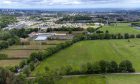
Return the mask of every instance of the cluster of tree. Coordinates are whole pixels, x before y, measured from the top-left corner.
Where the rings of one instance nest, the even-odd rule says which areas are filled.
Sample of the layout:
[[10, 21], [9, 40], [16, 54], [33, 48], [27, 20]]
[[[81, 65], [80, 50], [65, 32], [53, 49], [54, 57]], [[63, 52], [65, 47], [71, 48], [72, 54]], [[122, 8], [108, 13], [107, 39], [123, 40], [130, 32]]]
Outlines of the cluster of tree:
[[13, 73], [8, 70], [9, 69], [0, 68], [0, 84], [27, 84], [27, 80], [26, 80], [24, 75], [17, 75], [17, 76]]
[[91, 32], [95, 32], [97, 30], [95, 28], [90, 27], [86, 29], [88, 30], [87, 31], [91, 33]]
[[139, 27], [140, 26], [140, 22], [134, 22], [130, 24], [132, 25], [130, 26], [135, 26]]
[[74, 22], [86, 20], [86, 22], [89, 21], [93, 20], [92, 19], [92, 17], [85, 15], [77, 15], [73, 16], [66, 16], [60, 19], [55, 23], [57, 23], [70, 22]]
[[0, 34], [0, 40], [6, 40], [12, 37], [12, 36], [9, 31], [2, 31], [1, 29]]
[[38, 30], [38, 28], [33, 28], [35, 29], [29, 28], [27, 29], [23, 28], [21, 29], [14, 29], [10, 30], [10, 34], [11, 32], [12, 34], [22, 38], [24, 38], [28, 37], [28, 33], [29, 34], [32, 32], [37, 32]]
[[97, 31], [97, 30], [101, 28], [102, 27], [96, 28], [91, 27], [87, 28], [88, 33], [89, 32], [92, 33], [96, 31], [98, 32], [95, 33], [102, 33], [104, 32]]
[[0, 50], [5, 49], [14, 44], [18, 43], [19, 41], [18, 37], [14, 37], [16, 38], [10, 38], [5, 41], [3, 40], [0, 41]]
[[47, 32], [58, 31], [83, 31], [85, 29], [78, 27], [63, 27], [59, 28], [49, 28], [48, 27]]
[[12, 34], [8, 31], [2, 31], [1, 29], [0, 34], [0, 50], [3, 49], [7, 48], [12, 45], [19, 42], [19, 38], [16, 36]]
[[8, 16], [2, 15], [4, 16], [0, 16], [0, 28], [3, 28], [9, 26], [7, 25], [12, 23], [17, 22], [17, 21], [16, 17], [12, 16]]

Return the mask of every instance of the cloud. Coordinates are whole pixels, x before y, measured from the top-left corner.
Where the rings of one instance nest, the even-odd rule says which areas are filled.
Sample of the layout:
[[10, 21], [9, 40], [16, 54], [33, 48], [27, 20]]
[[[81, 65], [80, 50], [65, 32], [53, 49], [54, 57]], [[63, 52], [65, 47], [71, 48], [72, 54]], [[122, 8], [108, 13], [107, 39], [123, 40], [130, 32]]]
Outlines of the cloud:
[[61, 8], [66, 7], [136, 7], [136, 6], [140, 7], [139, 4], [140, 4], [140, 0], [0, 0], [1, 4], [0, 2], [0, 8], [8, 7], [11, 8], [17, 7], [21, 8], [25, 8], [23, 7], [28, 8], [28, 7], [31, 8], [40, 8], [55, 7], [63, 7]]

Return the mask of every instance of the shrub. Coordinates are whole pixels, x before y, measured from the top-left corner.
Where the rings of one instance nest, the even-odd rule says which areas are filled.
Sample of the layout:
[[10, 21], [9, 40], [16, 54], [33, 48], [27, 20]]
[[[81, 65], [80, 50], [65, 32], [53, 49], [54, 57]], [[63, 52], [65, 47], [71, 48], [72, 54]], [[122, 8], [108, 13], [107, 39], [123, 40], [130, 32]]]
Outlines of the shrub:
[[133, 67], [131, 62], [127, 60], [123, 61], [119, 64], [119, 71], [122, 72], [135, 72], [134, 68]]

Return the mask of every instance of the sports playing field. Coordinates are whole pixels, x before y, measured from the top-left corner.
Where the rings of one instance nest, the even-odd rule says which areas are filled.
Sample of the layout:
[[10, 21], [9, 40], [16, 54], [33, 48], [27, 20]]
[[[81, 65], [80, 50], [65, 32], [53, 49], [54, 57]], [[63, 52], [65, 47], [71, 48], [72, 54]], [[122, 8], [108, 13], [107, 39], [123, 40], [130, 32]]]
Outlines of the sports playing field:
[[111, 61], [113, 60], [119, 63], [120, 61], [125, 60], [130, 60], [133, 64], [133, 65], [137, 72], [140, 72], [140, 56], [139, 52], [140, 48], [140, 39], [130, 39], [130, 43], [128, 40], [96, 40], [84, 41], [77, 43], [66, 49], [61, 51], [56, 54], [45, 60], [37, 67], [33, 73], [34, 74], [40, 73], [44, 73], [45, 71], [44, 67], [48, 66], [50, 69], [54, 69], [62, 67], [68, 65], [73, 65], [71, 66], [75, 69], [79, 69], [81, 65], [86, 63], [89, 62], [95, 62], [100, 60], [104, 60]]
[[124, 33], [135, 34], [140, 34], [140, 30], [136, 29], [135, 28], [135, 27], [128, 26], [131, 24], [129, 23], [117, 23], [117, 25], [115, 26], [103, 26], [100, 30], [105, 32], [107, 30], [111, 33], [115, 33], [115, 34], [119, 33], [124, 34]]

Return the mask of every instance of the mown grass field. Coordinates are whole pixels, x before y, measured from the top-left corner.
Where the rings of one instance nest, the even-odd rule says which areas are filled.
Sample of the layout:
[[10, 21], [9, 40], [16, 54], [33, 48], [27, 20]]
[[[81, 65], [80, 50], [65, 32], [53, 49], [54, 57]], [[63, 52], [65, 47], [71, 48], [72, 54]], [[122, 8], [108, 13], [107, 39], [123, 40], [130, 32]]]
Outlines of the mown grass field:
[[106, 82], [109, 84], [140, 84], [140, 75], [107, 75], [106, 78]]
[[104, 31], [108, 30], [110, 33], [115, 33], [115, 34], [119, 33], [124, 34], [124, 33], [135, 34], [140, 34], [140, 30], [133, 28], [135, 27], [128, 26], [131, 24], [129, 23], [117, 23], [117, 26], [104, 26], [99, 30]]
[[90, 76], [78, 77], [72, 77], [64, 78], [56, 82], [56, 84], [139, 84], [140, 82], [139, 78], [140, 80], [140, 75], [108, 75], [100, 76], [92, 75], [94, 76]]
[[66, 49], [61, 51], [60, 52], [45, 60], [33, 71], [33, 75], [40, 73], [43, 74], [45, 71], [44, 67], [45, 68], [47, 66], [52, 70], [58, 68], [68, 65], [70, 65], [75, 69], [79, 69], [81, 65], [86, 63], [89, 62], [96, 62], [100, 60], [115, 61], [119, 63], [120, 61], [125, 60], [130, 60], [133, 64], [133, 65], [137, 72], [140, 72], [140, 56], [139, 52], [140, 48], [140, 39], [130, 39], [130, 43], [128, 40], [96, 40], [84, 41], [77, 43]]
[[105, 84], [106, 82], [105, 78], [102, 76], [84, 76], [82, 77], [74, 77], [64, 78], [58, 81], [57, 80], [55, 84]]

